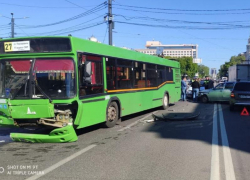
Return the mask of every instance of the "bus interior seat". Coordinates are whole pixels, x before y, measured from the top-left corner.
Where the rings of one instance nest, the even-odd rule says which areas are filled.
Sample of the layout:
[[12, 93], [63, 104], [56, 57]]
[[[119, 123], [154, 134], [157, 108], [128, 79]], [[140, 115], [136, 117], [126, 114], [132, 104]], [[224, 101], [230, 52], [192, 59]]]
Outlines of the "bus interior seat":
[[[146, 80], [139, 80], [138, 83], [138, 88], [145, 88], [146, 86]], [[151, 86], [150, 85], [150, 81], [148, 79], [147, 81], [147, 87]]]

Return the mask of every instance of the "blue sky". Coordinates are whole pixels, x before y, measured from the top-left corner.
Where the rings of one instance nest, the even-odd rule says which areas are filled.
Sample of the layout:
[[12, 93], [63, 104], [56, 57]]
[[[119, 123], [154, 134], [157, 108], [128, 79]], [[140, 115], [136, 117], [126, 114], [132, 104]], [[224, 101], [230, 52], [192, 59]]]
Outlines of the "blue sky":
[[[146, 24], [150, 26], [140, 26], [127, 24], [115, 23], [115, 27], [113, 35], [113, 43], [117, 46], [121, 47], [125, 46], [131, 48], [144, 48], [147, 40], [156, 40], [160, 41], [164, 44], [188, 44], [190, 43], [199, 45], [199, 51], [198, 56], [203, 59], [203, 64], [211, 68], [214, 67], [219, 69], [220, 65], [229, 60], [231, 56], [236, 55], [242, 52], [246, 51], [247, 40], [250, 34], [250, 10], [230, 11], [174, 11], [170, 10], [161, 12], [158, 8], [188, 10], [217, 10], [240, 9], [250, 9], [250, 0], [212, 0], [208, 1], [194, 0], [180, 0], [176, 1], [160, 0], [148, 1], [150, 0], [114, 0], [113, 10], [115, 21], [130, 23], [137, 23]], [[0, 0], [0, 37], [6, 37], [10, 36], [10, 13], [14, 13], [15, 21], [15, 36], [20, 36], [51, 35], [55, 34], [64, 35], [72, 34], [74, 36], [87, 39], [93, 34], [101, 42], [108, 43], [108, 38], [107, 25], [103, 21], [104, 17], [108, 10], [106, 7], [88, 15], [84, 14], [80, 18], [63, 23], [42, 27], [35, 27], [39, 25], [50, 24], [64, 20], [78, 15], [104, 2], [104, 0], [94, 0], [90, 1], [84, 0], [45, 0], [41, 1], [37, 0]], [[194, 25], [189, 23], [184, 25], [182, 21], [203, 22], [210, 22], [224, 24], [234, 24], [248, 26], [249, 28], [238, 28], [213, 30], [209, 29], [196, 29], [197, 26], [204, 28], [211, 27], [211, 25], [203, 24]], [[149, 7], [158, 9], [136, 9], [140, 11], [124, 10], [132, 7], [125, 7], [120, 5], [138, 6]], [[151, 18], [168, 20], [164, 22], [158, 21], [144, 20], [141, 18]], [[83, 28], [98, 24], [96, 23], [103, 23], [97, 26], [86, 29]], [[152, 11], [156, 13], [144, 12], [141, 11]], [[156, 27], [159, 25], [165, 25], [165, 27]], [[186, 26], [183, 28], [175, 28], [179, 26]], [[69, 31], [79, 29], [73, 33]], [[171, 20], [180, 20], [177, 23]], [[171, 26], [166, 29], [166, 25]], [[216, 27], [222, 27], [217, 24]], [[194, 27], [191, 29], [187, 28]]]

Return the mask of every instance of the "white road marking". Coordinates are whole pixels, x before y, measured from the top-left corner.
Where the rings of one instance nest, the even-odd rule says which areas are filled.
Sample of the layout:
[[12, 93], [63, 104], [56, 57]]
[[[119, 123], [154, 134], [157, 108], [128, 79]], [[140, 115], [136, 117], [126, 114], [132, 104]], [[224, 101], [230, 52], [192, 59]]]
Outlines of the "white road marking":
[[49, 167], [42, 171], [44, 172], [44, 173], [40, 175], [35, 175], [28, 178], [25, 180], [35, 180], [47, 174], [52, 171], [68, 162], [84, 153], [88, 151], [96, 146], [98, 146], [94, 144], [92, 145], [91, 145], [79, 151], [64, 159], [53, 165]]
[[153, 111], [155, 112], [151, 113], [144, 117], [134, 122], [119, 130], [117, 131], [123, 131], [130, 128], [138, 123], [146, 118], [150, 116], [154, 113], [159, 112], [157, 111]]
[[0, 143], [3, 143], [12, 142], [12, 140], [9, 135], [5, 136], [0, 136]]
[[214, 104], [213, 124], [212, 144], [212, 150], [211, 165], [211, 169], [210, 180], [219, 180], [220, 178], [220, 173], [219, 158], [219, 154], [218, 137], [218, 131], [217, 114], [217, 104]]
[[224, 121], [224, 119], [221, 106], [219, 103], [219, 112], [220, 126], [222, 141], [222, 145], [224, 158], [224, 162], [226, 178], [228, 180], [235, 180], [235, 174], [233, 164], [228, 140], [225, 126]]

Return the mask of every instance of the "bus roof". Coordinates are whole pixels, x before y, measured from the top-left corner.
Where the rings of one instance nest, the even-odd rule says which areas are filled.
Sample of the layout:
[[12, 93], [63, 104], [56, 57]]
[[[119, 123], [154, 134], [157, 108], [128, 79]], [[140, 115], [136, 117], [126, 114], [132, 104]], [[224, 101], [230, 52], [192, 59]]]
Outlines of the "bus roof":
[[[36, 39], [65, 38], [70, 39], [71, 43], [71, 51], [65, 52], [62, 53], [64, 54], [69, 53], [73, 53], [82, 52], [94, 54], [101, 55], [109, 57], [113, 57], [125, 59], [133, 60], [150, 63], [165, 65], [179, 68], [179, 62], [162, 58], [160, 57], [145, 54], [131, 50], [125, 49], [118, 47], [108, 45], [91, 41], [70, 36], [39, 36], [37, 37], [26, 37], [18, 38], [0, 39], [0, 44], [0, 48], [4, 48], [2, 43], [1, 42], [10, 42], [22, 40]], [[10, 53], [6, 54], [0, 54], [0, 57], [4, 57], [15, 56], [21, 53]], [[35, 53], [33, 53], [25, 52], [27, 53], [22, 52], [22, 56], [32, 54], [34, 57]], [[52, 52], [47, 52], [46, 54], [49, 53], [54, 53]], [[57, 54], [60, 52], [53, 52]], [[44, 51], [43, 53], [44, 55], [46, 53]]]

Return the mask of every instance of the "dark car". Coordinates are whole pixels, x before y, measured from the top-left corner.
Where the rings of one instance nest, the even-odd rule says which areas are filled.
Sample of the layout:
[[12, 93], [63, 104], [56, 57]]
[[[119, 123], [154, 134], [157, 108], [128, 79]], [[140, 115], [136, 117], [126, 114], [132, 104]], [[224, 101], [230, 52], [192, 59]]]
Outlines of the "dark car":
[[233, 111], [235, 106], [250, 106], [250, 82], [248, 81], [237, 82], [234, 87], [231, 93], [230, 104], [230, 111]]

